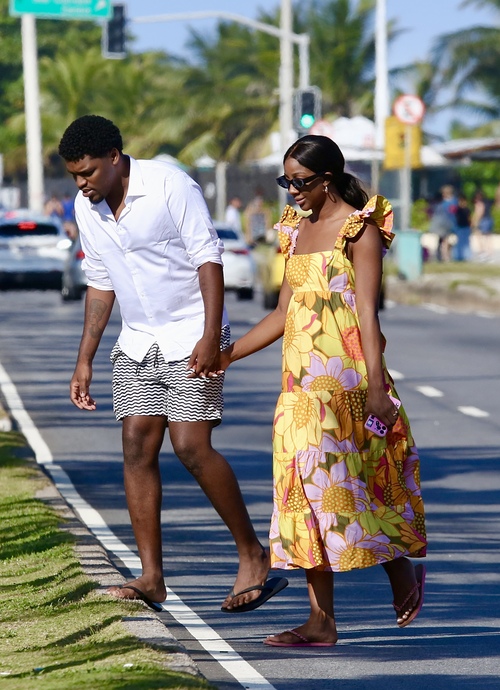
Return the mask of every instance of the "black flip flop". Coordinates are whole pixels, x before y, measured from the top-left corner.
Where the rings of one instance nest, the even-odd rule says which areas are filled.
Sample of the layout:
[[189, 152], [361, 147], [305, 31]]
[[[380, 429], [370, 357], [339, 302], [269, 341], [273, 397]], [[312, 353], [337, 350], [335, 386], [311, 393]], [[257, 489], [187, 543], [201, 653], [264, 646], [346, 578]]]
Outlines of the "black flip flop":
[[251, 611], [257, 609], [275, 595], [285, 588], [289, 584], [287, 578], [280, 578], [276, 577], [269, 580], [263, 585], [257, 585], [249, 587], [236, 594], [232, 593], [232, 597], [234, 598], [242, 594], [255, 590], [260, 590], [261, 594], [255, 599], [238, 607], [235, 607], [231, 609], [221, 607], [221, 611], [228, 613], [241, 613]]
[[154, 602], [147, 597], [140, 589], [134, 586], [129, 584], [119, 586], [119, 589], [130, 589], [135, 592], [138, 596], [138, 598], [129, 599], [120, 597], [116, 597], [126, 601], [143, 601], [148, 607], [157, 612], [163, 612], [163, 607], [158, 603]]

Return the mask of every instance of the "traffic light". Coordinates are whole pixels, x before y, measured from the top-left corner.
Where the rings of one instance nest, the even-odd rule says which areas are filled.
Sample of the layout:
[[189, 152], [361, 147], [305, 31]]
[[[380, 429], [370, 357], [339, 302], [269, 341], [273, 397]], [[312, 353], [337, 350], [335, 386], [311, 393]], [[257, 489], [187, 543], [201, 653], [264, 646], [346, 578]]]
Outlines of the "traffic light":
[[319, 88], [315, 86], [311, 86], [304, 89], [299, 89], [295, 92], [294, 105], [294, 126], [296, 130], [304, 132], [310, 129], [313, 125], [321, 116], [321, 92]]
[[112, 7], [112, 17], [104, 24], [103, 31], [103, 41], [102, 52], [104, 57], [109, 58], [121, 59], [126, 56], [125, 44], [126, 36], [125, 34], [126, 22], [125, 4], [114, 4]]

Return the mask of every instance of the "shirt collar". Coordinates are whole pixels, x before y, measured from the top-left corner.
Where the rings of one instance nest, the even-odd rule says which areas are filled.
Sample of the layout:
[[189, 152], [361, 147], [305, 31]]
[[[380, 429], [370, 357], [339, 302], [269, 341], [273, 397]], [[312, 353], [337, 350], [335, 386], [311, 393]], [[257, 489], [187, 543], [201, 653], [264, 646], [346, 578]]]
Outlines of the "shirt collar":
[[130, 156], [128, 156], [130, 161], [129, 183], [126, 198], [133, 197], [146, 196], [146, 189], [144, 183], [140, 166], [137, 160]]

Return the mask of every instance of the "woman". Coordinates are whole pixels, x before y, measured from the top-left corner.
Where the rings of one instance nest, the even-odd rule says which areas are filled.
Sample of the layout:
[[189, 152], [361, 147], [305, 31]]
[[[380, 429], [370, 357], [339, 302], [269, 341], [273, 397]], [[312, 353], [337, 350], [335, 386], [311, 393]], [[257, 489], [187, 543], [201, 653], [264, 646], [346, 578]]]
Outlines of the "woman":
[[[277, 227], [287, 268], [277, 308], [224, 352], [223, 367], [267, 346], [284, 334], [282, 392], [277, 403], [273, 437], [274, 509], [270, 535], [272, 568], [305, 569], [311, 608], [308, 620], [297, 628], [266, 639], [264, 643], [274, 646], [332, 646], [337, 640], [333, 601], [333, 573], [381, 564], [389, 576], [399, 628], [412, 623], [423, 603], [425, 566], [414, 566], [407, 556], [424, 557], [426, 548], [423, 506], [419, 486], [419, 462], [403, 407], [398, 407], [397, 395], [383, 359], [384, 340], [380, 331], [377, 309], [382, 273], [382, 255], [391, 243], [392, 210], [382, 196], [368, 200], [357, 179], [344, 171], [344, 158], [338, 146], [328, 137], [308, 135], [295, 142], [284, 155], [284, 175], [277, 179], [279, 185], [288, 189], [301, 213], [287, 206]], [[371, 413], [389, 430], [385, 437], [378, 437], [363, 425]]]

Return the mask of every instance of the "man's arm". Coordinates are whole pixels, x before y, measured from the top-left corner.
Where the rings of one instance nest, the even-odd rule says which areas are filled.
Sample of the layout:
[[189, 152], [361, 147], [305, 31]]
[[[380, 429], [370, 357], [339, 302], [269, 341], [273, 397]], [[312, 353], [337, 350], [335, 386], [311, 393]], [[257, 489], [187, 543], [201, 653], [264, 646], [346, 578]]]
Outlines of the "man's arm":
[[198, 270], [200, 289], [204, 303], [205, 317], [205, 324], [203, 336], [195, 346], [188, 363], [188, 368], [193, 369], [192, 377], [197, 376], [205, 377], [220, 370], [220, 348], [221, 328], [224, 298], [224, 285], [222, 265], [216, 263], [208, 262], [201, 265]]
[[80, 409], [89, 410], [96, 410], [96, 404], [90, 395], [89, 389], [92, 376], [92, 362], [99, 345], [102, 335], [110, 317], [115, 298], [115, 292], [100, 290], [89, 286], [86, 293], [84, 326], [75, 369], [70, 385], [70, 398], [74, 405]]

